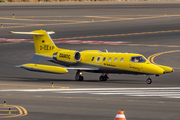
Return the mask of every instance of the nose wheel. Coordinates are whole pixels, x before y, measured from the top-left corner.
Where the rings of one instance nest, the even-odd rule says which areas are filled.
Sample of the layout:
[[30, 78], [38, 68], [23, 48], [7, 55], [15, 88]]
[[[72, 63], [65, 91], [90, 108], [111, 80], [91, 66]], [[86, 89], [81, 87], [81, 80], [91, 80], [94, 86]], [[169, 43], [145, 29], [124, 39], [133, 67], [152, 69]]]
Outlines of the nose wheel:
[[151, 84], [152, 82], [151, 78], [148, 78], [146, 81], [147, 84]]
[[84, 77], [82, 75], [82, 71], [78, 70], [76, 73], [75, 80], [78, 81], [83, 81], [84, 79]]
[[100, 81], [108, 81], [106, 80], [110, 78], [106, 75], [108, 74], [102, 74], [99, 78]]

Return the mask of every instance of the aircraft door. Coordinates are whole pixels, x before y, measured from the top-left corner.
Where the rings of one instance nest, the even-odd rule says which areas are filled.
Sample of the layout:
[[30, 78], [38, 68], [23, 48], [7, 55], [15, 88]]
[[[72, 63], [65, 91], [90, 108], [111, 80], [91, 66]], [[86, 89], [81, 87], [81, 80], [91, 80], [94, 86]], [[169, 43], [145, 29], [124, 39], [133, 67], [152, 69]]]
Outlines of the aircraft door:
[[117, 62], [118, 58], [117, 57], [113, 55], [114, 56], [112, 56], [108, 58], [108, 62], [109, 66], [113, 67], [113, 68], [117, 66]]

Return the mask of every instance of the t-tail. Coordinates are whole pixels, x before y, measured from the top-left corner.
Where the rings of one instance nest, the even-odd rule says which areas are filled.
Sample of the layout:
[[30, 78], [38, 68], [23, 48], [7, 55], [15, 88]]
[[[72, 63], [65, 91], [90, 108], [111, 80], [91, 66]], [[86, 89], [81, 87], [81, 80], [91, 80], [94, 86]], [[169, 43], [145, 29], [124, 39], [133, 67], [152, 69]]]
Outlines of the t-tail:
[[[21, 34], [28, 34], [33, 35], [34, 41], [35, 52], [35, 56], [34, 56], [28, 61], [40, 61], [49, 60], [53, 60], [53, 54], [59, 52], [57, 51], [65, 50], [60, 48], [59, 48], [55, 45], [53, 41], [49, 35], [54, 33], [53, 31], [47, 32], [44, 30], [35, 30], [37, 31], [25, 32], [17, 32], [11, 31], [8, 33]], [[45, 65], [30, 63], [26, 63], [28, 64], [19, 65], [15, 67], [20, 67], [25, 69], [28, 70], [32, 71], [41, 72], [60, 74], [66, 73], [69, 71], [65, 68], [56, 66]]]
[[53, 41], [49, 35], [49, 34], [53, 34], [56, 33], [52, 31], [48, 32], [44, 30], [34, 30], [36, 31], [26, 32], [18, 32], [10, 31], [10, 33], [19, 34], [32, 34], [34, 39], [35, 55], [47, 57], [52, 58], [54, 53], [55, 53], [61, 50], [65, 50], [63, 49], [61, 49], [56, 46]]

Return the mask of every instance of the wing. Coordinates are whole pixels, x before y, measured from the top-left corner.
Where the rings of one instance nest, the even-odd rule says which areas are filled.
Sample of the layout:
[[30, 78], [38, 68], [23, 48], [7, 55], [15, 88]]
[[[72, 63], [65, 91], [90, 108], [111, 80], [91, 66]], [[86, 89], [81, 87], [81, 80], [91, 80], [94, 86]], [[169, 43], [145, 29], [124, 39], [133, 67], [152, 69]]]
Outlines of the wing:
[[99, 70], [99, 68], [97, 67], [66, 67], [66, 69], [77, 70]]
[[35, 61], [33, 62], [38, 61], [44, 61], [53, 60], [53, 58], [46, 57], [37, 55], [34, 55], [33, 57], [28, 60], [29, 61]]

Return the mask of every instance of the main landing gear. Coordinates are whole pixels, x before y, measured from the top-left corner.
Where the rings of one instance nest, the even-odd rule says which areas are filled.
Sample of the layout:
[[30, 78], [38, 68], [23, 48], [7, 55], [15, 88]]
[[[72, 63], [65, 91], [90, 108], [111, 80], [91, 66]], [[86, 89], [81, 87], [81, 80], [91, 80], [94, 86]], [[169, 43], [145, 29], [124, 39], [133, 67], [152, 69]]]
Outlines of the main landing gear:
[[148, 78], [146, 81], [147, 84], [151, 84], [152, 82], [151, 78]]
[[109, 78], [106, 73], [103, 73], [99, 78], [100, 81], [107, 81], [108, 78], [109, 80]]
[[84, 79], [84, 77], [82, 75], [82, 71], [80, 70], [79, 69], [76, 73], [75, 80], [78, 81], [83, 81]]
[[[75, 79], [77, 81], [83, 81], [84, 79], [83, 75], [82, 77], [82, 72], [83, 71], [79, 70], [76, 72]], [[108, 81], [106, 80], [110, 78], [109, 77], [108, 78], [107, 73], [103, 73], [99, 78], [100, 81]]]

